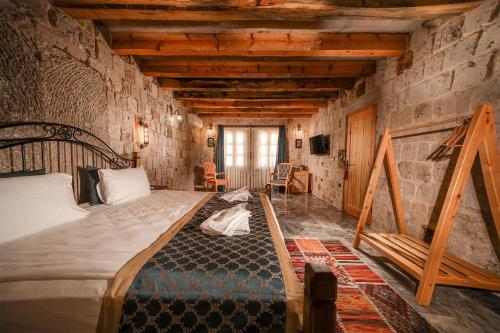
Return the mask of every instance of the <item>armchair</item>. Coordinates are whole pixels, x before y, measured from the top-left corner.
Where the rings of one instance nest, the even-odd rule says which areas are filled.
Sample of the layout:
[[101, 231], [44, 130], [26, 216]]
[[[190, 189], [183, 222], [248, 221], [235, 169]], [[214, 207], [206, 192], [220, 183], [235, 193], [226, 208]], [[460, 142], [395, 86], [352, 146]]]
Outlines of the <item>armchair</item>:
[[291, 178], [292, 168], [292, 164], [288, 163], [279, 163], [276, 168], [276, 172], [271, 173], [270, 182], [271, 186], [285, 187], [285, 198], [287, 197], [289, 190], [288, 186], [290, 182]]
[[[218, 186], [224, 186], [224, 190], [227, 191], [230, 183], [229, 179], [227, 177], [225, 172], [216, 172], [216, 167], [215, 163], [211, 162], [205, 162], [204, 165], [204, 176], [205, 188], [208, 188], [209, 185], [214, 187], [214, 191], [216, 192], [218, 188]], [[224, 178], [218, 178], [219, 175], [224, 176]]]

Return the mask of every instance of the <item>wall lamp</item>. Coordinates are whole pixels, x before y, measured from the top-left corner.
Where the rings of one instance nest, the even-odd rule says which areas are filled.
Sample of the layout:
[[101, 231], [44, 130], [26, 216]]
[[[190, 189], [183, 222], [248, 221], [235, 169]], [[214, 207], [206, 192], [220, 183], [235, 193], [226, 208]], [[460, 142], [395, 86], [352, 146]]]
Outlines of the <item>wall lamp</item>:
[[143, 149], [149, 145], [149, 127], [142, 119], [140, 120], [139, 121], [139, 140], [140, 148]]
[[296, 130], [296, 137], [298, 138], [302, 138], [303, 132], [303, 130], [301, 124], [298, 124]]
[[213, 135], [213, 124], [211, 123], [209, 123], [208, 131], [209, 137], [212, 137]]
[[175, 117], [178, 121], [182, 121], [182, 117], [179, 111], [179, 110], [174, 111], [171, 105], [169, 105], [169, 113], [172, 118], [173, 118]]

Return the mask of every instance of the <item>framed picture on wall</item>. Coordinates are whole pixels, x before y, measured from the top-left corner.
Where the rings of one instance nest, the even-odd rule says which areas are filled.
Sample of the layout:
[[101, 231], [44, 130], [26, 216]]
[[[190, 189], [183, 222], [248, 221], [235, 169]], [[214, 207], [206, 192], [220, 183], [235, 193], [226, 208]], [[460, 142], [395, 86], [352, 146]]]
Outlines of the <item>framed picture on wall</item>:
[[208, 142], [208, 147], [215, 147], [215, 142], [214, 138], [208, 138], [207, 144]]
[[296, 139], [295, 142], [295, 148], [302, 148], [302, 139]]

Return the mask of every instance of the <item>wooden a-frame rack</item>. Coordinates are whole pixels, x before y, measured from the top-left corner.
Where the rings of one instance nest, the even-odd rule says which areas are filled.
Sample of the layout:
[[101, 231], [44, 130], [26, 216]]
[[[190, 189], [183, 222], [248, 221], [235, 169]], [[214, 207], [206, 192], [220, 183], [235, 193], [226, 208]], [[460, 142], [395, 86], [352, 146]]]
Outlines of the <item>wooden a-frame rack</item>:
[[[418, 304], [429, 305], [436, 284], [468, 287], [500, 291], [500, 276], [494, 274], [445, 252], [445, 249], [463, 191], [477, 153], [479, 153], [480, 161], [488, 199], [496, 229], [496, 236], [500, 238], [500, 155], [496, 137], [495, 124], [491, 105], [482, 105], [476, 109], [457, 160], [433, 237], [430, 245], [408, 235], [404, 219], [403, 207], [394, 154], [390, 129], [386, 129], [381, 139], [359, 220], [353, 246], [358, 249], [362, 240], [380, 252], [419, 281], [419, 285], [416, 297]], [[384, 163], [384, 158], [387, 163], [387, 176], [390, 190], [392, 194], [396, 221], [399, 233], [366, 233], [364, 229], [372, 204], [378, 178]], [[399, 132], [433, 126], [439, 123], [430, 124], [397, 131]]]

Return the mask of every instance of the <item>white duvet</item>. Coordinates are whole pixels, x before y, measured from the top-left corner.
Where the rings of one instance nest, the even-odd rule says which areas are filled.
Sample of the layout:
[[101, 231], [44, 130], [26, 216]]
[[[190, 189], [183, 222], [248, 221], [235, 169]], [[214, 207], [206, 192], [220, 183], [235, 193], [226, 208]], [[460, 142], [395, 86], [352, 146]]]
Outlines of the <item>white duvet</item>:
[[87, 218], [55, 227], [27, 237], [0, 245], [0, 327], [2, 332], [94, 332], [97, 324], [101, 299], [109, 283], [120, 268], [140, 251], [152, 243], [158, 236], [169, 228], [200, 201], [207, 194], [202, 192], [172, 191], [154, 191], [151, 196], [128, 203], [112, 207], [101, 205], [89, 208], [92, 212]]

